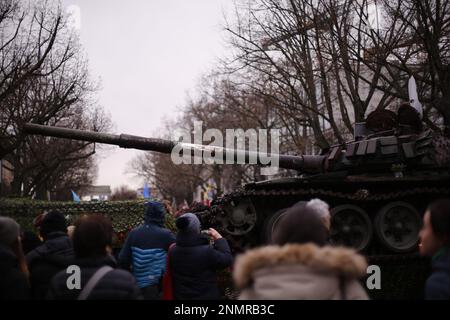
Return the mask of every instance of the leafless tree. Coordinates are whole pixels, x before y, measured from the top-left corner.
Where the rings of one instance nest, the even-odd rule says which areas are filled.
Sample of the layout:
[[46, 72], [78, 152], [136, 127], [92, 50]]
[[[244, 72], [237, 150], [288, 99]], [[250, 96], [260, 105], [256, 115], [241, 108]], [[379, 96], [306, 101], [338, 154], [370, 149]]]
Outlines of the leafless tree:
[[[0, 158], [6, 157], [12, 161], [14, 168], [13, 192], [17, 195], [45, 197], [46, 192], [57, 192], [57, 188], [63, 184], [74, 186], [91, 182], [95, 176], [96, 166], [92, 157], [96, 151], [93, 144], [24, 135], [22, 128], [25, 123], [30, 122], [101, 131], [109, 130], [111, 123], [108, 116], [96, 106], [92, 95], [97, 87], [89, 78], [87, 65], [79, 44], [77, 35], [70, 28], [60, 6], [54, 2], [44, 1], [29, 2], [17, 0], [7, 0], [0, 2]], [[84, 179], [77, 182], [80, 177]]]
[[237, 1], [235, 19], [227, 22], [226, 29], [231, 34], [230, 41], [236, 52], [227, 64], [231, 81], [243, 88], [268, 98], [281, 119], [289, 126], [288, 131], [305, 135], [310, 128], [316, 144], [323, 148], [336, 141], [341, 143], [352, 130], [353, 122], [363, 121], [368, 112], [375, 109], [383, 109], [400, 100], [408, 100], [406, 83], [409, 76], [415, 75], [420, 85], [420, 92], [426, 105], [425, 120], [433, 128], [433, 121], [429, 121], [433, 110], [438, 110], [446, 121], [448, 85], [448, 32], [449, 24], [448, 1], [326, 0], [260, 0], [256, 1]]
[[[439, 129], [436, 123], [441, 122], [447, 132], [450, 120], [450, 0], [439, 0], [423, 1], [417, 0], [395, 1], [379, 0], [381, 10], [380, 17], [382, 24], [380, 28], [369, 30], [365, 35], [368, 45], [365, 51], [365, 56], [361, 56], [361, 51], [352, 50], [352, 54], [364, 63], [366, 67], [372, 70], [381, 68], [380, 81], [371, 86], [404, 100], [408, 99], [406, 82], [409, 76], [414, 75], [418, 83], [419, 89], [419, 96], [425, 107], [424, 112], [424, 120], [432, 129]], [[368, 81], [364, 77], [360, 77], [364, 81]], [[436, 122], [437, 118], [443, 120]]]

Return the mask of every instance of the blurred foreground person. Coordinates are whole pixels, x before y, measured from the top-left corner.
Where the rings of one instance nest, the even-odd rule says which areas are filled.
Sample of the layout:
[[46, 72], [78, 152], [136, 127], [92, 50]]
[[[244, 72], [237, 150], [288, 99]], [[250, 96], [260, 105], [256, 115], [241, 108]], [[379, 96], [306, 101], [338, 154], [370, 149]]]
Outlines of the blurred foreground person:
[[[216, 273], [217, 271], [231, 266], [233, 259], [228, 243], [217, 231], [211, 228], [208, 231], [208, 235], [201, 233], [201, 226], [197, 216], [191, 213], [186, 213], [176, 219], [176, 225], [179, 230], [177, 235], [176, 244], [169, 252], [170, 267], [172, 276], [173, 290], [175, 300], [220, 299], [220, 294], [218, 286]], [[215, 243], [210, 245], [210, 238]]]
[[443, 199], [433, 202], [427, 209], [423, 218], [423, 226], [420, 235], [421, 242], [419, 247], [421, 255], [432, 257], [432, 273], [426, 282], [425, 295], [425, 299], [439, 300], [450, 299], [450, 199]]
[[326, 246], [328, 234], [327, 228], [313, 206], [309, 206], [305, 203], [295, 205], [287, 210], [285, 215], [281, 217], [274, 230], [273, 241], [274, 245], [250, 250], [238, 257], [234, 269], [233, 277], [238, 289], [242, 290], [239, 299], [247, 300], [252, 299], [270, 299], [281, 300], [295, 299], [336, 300], [368, 299], [367, 294], [357, 279], [366, 275], [367, 264], [364, 258], [351, 249]]
[[330, 230], [331, 226], [331, 214], [329, 209], [329, 205], [324, 201], [320, 199], [316, 198], [315, 198], [308, 201], [300, 201], [296, 203], [290, 208], [283, 209], [284, 212], [286, 212], [290, 209], [297, 206], [300, 207], [306, 206], [308, 208], [318, 216], [328, 231]]
[[[309, 201], [300, 201], [296, 203], [291, 207], [283, 209], [280, 214], [280, 219], [290, 210], [296, 207], [301, 208], [307, 207], [310, 212], [315, 214], [318, 216], [325, 227], [328, 234], [327, 238], [329, 238], [329, 234], [331, 227], [331, 214], [329, 209], [329, 205], [324, 201], [317, 198], [315, 198]], [[272, 230], [271, 238], [270, 242], [274, 242], [273, 241], [274, 232]]]
[[53, 211], [46, 214], [40, 223], [39, 229], [40, 235], [44, 240], [44, 243], [29, 252], [26, 257], [30, 273], [31, 292], [33, 299], [45, 299], [51, 280], [59, 271], [64, 270], [73, 263], [74, 255], [72, 243], [67, 234], [67, 227], [65, 218], [63, 214], [57, 211]]
[[76, 223], [73, 235], [73, 245], [75, 253], [75, 260], [74, 264], [80, 268], [81, 282], [80, 289], [76, 288], [68, 289], [68, 279], [72, 274], [64, 270], [58, 273], [52, 281], [48, 294], [47, 299], [94, 300], [103, 299], [140, 299], [140, 293], [133, 276], [127, 271], [119, 269], [113, 269], [117, 266], [114, 258], [110, 255], [113, 231], [112, 225], [110, 220], [100, 215], [89, 215], [79, 219]]
[[29, 299], [29, 289], [27, 277], [27, 272], [25, 258], [22, 250], [20, 238], [20, 227], [14, 220], [8, 217], [0, 217], [0, 300], [20, 300]]
[[168, 229], [164, 228], [165, 218], [165, 209], [162, 203], [151, 201], [145, 204], [145, 208], [144, 225], [137, 227], [130, 232], [119, 255], [119, 265], [126, 269], [130, 269], [130, 266], [138, 284], [141, 289], [144, 299], [158, 299], [160, 295], [161, 289], [160, 283], [166, 267], [166, 262], [167, 252], [171, 244], [175, 242], [175, 237]]

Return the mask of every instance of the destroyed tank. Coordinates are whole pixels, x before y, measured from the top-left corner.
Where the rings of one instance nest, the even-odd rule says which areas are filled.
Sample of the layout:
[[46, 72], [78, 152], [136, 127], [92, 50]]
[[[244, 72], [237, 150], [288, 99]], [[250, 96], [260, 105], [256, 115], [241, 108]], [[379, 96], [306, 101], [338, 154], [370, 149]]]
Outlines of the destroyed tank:
[[[397, 114], [384, 110], [372, 113], [364, 123], [355, 123], [353, 140], [324, 149], [317, 155], [279, 155], [279, 167], [296, 171], [292, 177], [274, 179], [246, 184], [241, 189], [216, 198], [207, 209], [197, 212], [203, 223], [217, 228], [223, 232], [236, 252], [262, 244], [269, 243], [274, 228], [286, 209], [297, 202], [319, 198], [329, 203], [332, 215], [330, 240], [333, 244], [350, 246], [370, 256], [395, 255], [417, 252], [419, 231], [422, 223], [422, 216], [427, 205], [435, 199], [450, 196], [450, 139], [430, 130], [422, 130], [420, 121], [416, 119], [411, 107], [405, 105]], [[26, 133], [117, 145], [121, 147], [170, 153], [177, 142], [122, 134], [118, 135], [31, 124], [23, 126]], [[235, 159], [239, 156], [249, 158], [249, 152], [206, 146], [180, 143], [184, 149], [193, 153], [208, 150], [232, 152]]]

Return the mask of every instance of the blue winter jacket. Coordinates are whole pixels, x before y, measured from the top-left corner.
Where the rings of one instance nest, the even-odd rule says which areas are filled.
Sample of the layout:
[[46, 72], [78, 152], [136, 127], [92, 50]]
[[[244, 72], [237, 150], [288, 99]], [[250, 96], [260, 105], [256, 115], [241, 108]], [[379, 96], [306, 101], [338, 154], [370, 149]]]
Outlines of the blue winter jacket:
[[168, 249], [171, 244], [175, 242], [175, 236], [169, 230], [162, 227], [157, 224], [151, 223], [147, 223], [132, 230], [129, 234], [119, 255], [119, 264], [122, 268], [129, 269], [131, 264], [133, 273], [140, 288], [146, 287], [152, 285], [158, 285], [166, 268], [166, 258]]
[[443, 249], [433, 258], [432, 265], [432, 273], [426, 282], [425, 295], [426, 300], [450, 300], [450, 249]]

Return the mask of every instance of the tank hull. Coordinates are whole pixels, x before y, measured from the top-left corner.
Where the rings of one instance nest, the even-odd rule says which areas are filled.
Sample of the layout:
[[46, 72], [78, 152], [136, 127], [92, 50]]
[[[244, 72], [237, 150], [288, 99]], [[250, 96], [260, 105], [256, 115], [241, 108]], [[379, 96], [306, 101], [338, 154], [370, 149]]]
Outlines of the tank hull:
[[[428, 203], [436, 199], [450, 196], [450, 175], [440, 174], [436, 174], [404, 178], [400, 179], [382, 176], [347, 176], [341, 180], [334, 177], [313, 179], [295, 178], [281, 179], [264, 182], [247, 184], [243, 189], [231, 193], [217, 199], [213, 202], [211, 211], [215, 215], [228, 217], [229, 224], [234, 225], [238, 228], [233, 229], [229, 226], [224, 229], [220, 224], [222, 220], [218, 219], [215, 223], [231, 237], [237, 238], [242, 237], [246, 239], [240, 241], [243, 247], [256, 246], [270, 242], [270, 219], [281, 210], [287, 208], [300, 201], [307, 201], [313, 198], [319, 198], [327, 202], [332, 210], [332, 219], [331, 238], [335, 240], [337, 244], [350, 245], [370, 255], [400, 253], [408, 253], [417, 251], [417, 242], [418, 232], [421, 226], [421, 219]], [[368, 239], [368, 243], [357, 245], [358, 239], [354, 239], [355, 244], [351, 242], [351, 233], [348, 242], [339, 237], [341, 232], [350, 231], [339, 225], [338, 216], [343, 215], [342, 211], [354, 210], [355, 214], [350, 213], [346, 215], [358, 215], [358, 208], [369, 220], [359, 222], [367, 225], [363, 231]], [[399, 244], [395, 245], [395, 235], [385, 234], [390, 223], [395, 225], [403, 221], [389, 221], [396, 217], [396, 209], [403, 220], [406, 229], [403, 237], [414, 237], [416, 241], [410, 242], [403, 238], [405, 243], [400, 243], [402, 239], [396, 239]], [[252, 206], [248, 215], [240, 220], [233, 216], [235, 209], [242, 210], [239, 205]], [[242, 220], [253, 223], [252, 228], [243, 226]], [[350, 224], [356, 224], [358, 221], [349, 221]], [[402, 226], [396, 225], [400, 232]], [[387, 219], [381, 219], [388, 214]], [[256, 219], [249, 216], [256, 215]], [[390, 247], [390, 242], [394, 242]], [[411, 208], [412, 212], [407, 211]]]

